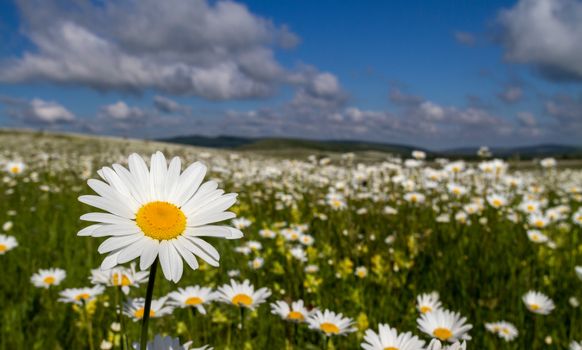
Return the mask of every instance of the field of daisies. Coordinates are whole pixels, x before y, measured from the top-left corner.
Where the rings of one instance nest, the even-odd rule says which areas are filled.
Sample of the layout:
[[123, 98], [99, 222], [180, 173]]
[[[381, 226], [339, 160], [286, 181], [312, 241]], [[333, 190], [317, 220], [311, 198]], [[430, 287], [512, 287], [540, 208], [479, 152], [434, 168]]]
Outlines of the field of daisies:
[[7, 131], [0, 134], [1, 197], [0, 204], [0, 349], [191, 349], [363, 349], [367, 350], [522, 349], [582, 349], [582, 170], [564, 167], [553, 159], [543, 159], [518, 168], [484, 152], [477, 162], [428, 158], [420, 151], [403, 158], [387, 156], [377, 161], [363, 161], [355, 154], [286, 159], [149, 142]]

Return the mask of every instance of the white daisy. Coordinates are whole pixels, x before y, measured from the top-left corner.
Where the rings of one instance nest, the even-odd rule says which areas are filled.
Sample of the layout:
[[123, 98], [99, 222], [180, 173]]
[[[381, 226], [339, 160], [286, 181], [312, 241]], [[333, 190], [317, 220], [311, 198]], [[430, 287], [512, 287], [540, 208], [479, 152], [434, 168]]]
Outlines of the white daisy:
[[417, 296], [417, 308], [419, 312], [424, 313], [431, 312], [441, 308], [441, 303], [439, 300], [439, 293], [435, 291], [431, 292], [433, 293], [427, 294], [422, 294]]
[[26, 166], [24, 163], [15, 161], [11, 161], [6, 164], [5, 169], [9, 174], [14, 175], [18, 175], [24, 172]]
[[447, 341], [452, 343], [458, 340], [469, 340], [472, 338], [466, 333], [473, 328], [471, 324], [466, 323], [467, 320], [458, 313], [442, 309], [438, 309], [431, 312], [422, 314], [418, 320], [418, 327], [420, 330], [434, 338], [438, 338], [442, 341]]
[[274, 303], [271, 303], [271, 308], [272, 314], [278, 315], [284, 320], [297, 323], [305, 322], [307, 318], [311, 315], [313, 311], [308, 311], [304, 305], [303, 300], [294, 301], [291, 305], [284, 301], [278, 301]]
[[426, 349], [427, 350], [466, 350], [466, 343], [464, 340], [462, 343], [458, 342], [456, 342], [450, 345], [442, 345], [440, 341], [436, 339], [433, 339], [430, 343]]
[[265, 302], [267, 298], [271, 295], [271, 291], [267, 288], [261, 288], [255, 291], [254, 287], [248, 280], [244, 280], [242, 284], [239, 283], [231, 279], [230, 284], [226, 284], [218, 289], [218, 293], [219, 299], [223, 302], [231, 304], [239, 307], [243, 307], [251, 309], [255, 309], [259, 305]]
[[52, 286], [57, 286], [63, 281], [66, 276], [66, 271], [58, 268], [52, 268], [50, 269], [41, 269], [36, 273], [32, 275], [31, 280], [32, 284], [36, 287], [41, 288], [48, 288]]
[[202, 314], [207, 314], [204, 305], [216, 300], [219, 297], [213, 292], [211, 288], [203, 287], [196, 285], [184, 288], [180, 288], [176, 291], [172, 292], [168, 294], [169, 301], [168, 303], [177, 307], [183, 308], [194, 307]]
[[[130, 317], [135, 321], [139, 321], [143, 318], [145, 311], [145, 298], [137, 298], [135, 299], [128, 299], [128, 301], [124, 303], [124, 314]], [[165, 304], [168, 297], [163, 297], [158, 299], [154, 299], [151, 301], [150, 312], [150, 318], [157, 318], [171, 314], [173, 311], [173, 306]]]
[[582, 266], [576, 266], [575, 269], [576, 275], [577, 273], [578, 278], [582, 280]]
[[490, 332], [496, 334], [500, 337], [506, 341], [512, 341], [517, 337], [519, 333], [516, 327], [512, 324], [508, 322], [504, 321], [498, 321], [500, 322], [485, 323], [485, 328]]
[[555, 306], [552, 300], [542, 293], [534, 291], [530, 291], [524, 295], [522, 299], [528, 309], [529, 310], [534, 313], [544, 315], [548, 315], [555, 307]]
[[569, 350], [582, 350], [582, 341], [578, 342], [574, 341], [572, 341], [569, 346]]
[[548, 242], [549, 238], [538, 230], [528, 230], [527, 233], [527, 235], [530, 241], [537, 243], [544, 243]]
[[338, 314], [329, 310], [322, 311], [317, 310], [306, 319], [310, 329], [316, 330], [321, 332], [327, 336], [334, 335], [342, 335], [356, 331], [356, 329], [353, 325], [353, 319], [345, 317], [340, 313]]
[[136, 271], [135, 267], [135, 263], [132, 263], [129, 268], [119, 266], [103, 272], [101, 269], [95, 269], [91, 270], [91, 283], [96, 284], [100, 284], [106, 286], [120, 287], [125, 294], [129, 294], [130, 287], [136, 287], [140, 284], [146, 282], [148, 279], [149, 272], [140, 271]]
[[59, 301], [67, 303], [73, 303], [79, 305], [90, 302], [98, 296], [102, 294], [104, 290], [103, 286], [98, 285], [90, 288], [73, 288], [64, 290], [59, 293], [61, 297]]
[[4, 254], [8, 251], [18, 246], [18, 242], [17, 241], [14, 237], [6, 235], [0, 234], [0, 255]]
[[158, 256], [165, 278], [178, 283], [183, 273], [183, 260], [193, 269], [198, 269], [198, 264], [195, 255], [213, 266], [218, 266], [219, 254], [217, 250], [201, 238], [203, 236], [236, 239], [242, 237], [242, 231], [226, 226], [218, 226], [209, 224], [233, 218], [235, 214], [226, 210], [236, 202], [236, 194], [224, 194], [215, 181], [202, 182], [207, 168], [197, 161], [181, 173], [181, 162], [179, 157], [173, 158], [169, 165], [161, 151], [151, 156], [151, 170], [138, 154], [129, 155], [129, 170], [119, 164], [102, 168], [98, 173], [105, 181], [90, 179], [87, 184], [99, 195], [86, 195], [78, 198], [82, 202], [108, 212], [84, 214], [80, 219], [97, 223], [83, 229], [77, 234], [81, 236], [103, 237], [111, 236], [99, 246], [98, 251], [103, 254], [108, 253], [101, 266], [104, 271], [140, 257], [140, 270], [148, 269]]
[[409, 332], [398, 334], [397, 330], [386, 324], [379, 324], [379, 331], [377, 333], [370, 329], [366, 330], [364, 338], [364, 343], [361, 344], [362, 348], [366, 350], [424, 350], [425, 341], [420, 340], [417, 336], [413, 336], [411, 332]]

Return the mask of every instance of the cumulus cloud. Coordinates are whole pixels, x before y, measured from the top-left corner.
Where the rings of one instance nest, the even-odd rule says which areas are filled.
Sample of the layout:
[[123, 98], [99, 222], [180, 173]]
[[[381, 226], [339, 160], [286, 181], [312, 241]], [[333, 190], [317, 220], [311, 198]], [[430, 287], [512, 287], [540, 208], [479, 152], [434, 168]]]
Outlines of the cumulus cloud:
[[578, 96], [562, 95], [556, 95], [545, 102], [545, 110], [548, 115], [551, 116], [556, 123], [558, 131], [564, 134], [571, 134], [579, 136], [582, 135], [582, 93]]
[[19, 0], [23, 26], [22, 31], [35, 48], [3, 63], [0, 69], [0, 81], [9, 82], [46, 81], [64, 84], [78, 84], [102, 90], [142, 91], [152, 89], [169, 94], [194, 95], [213, 100], [256, 98], [272, 95], [280, 85], [291, 83], [290, 73], [281, 66], [274, 57], [274, 48], [279, 47], [288, 48], [298, 44], [299, 38], [285, 26], [277, 26], [270, 21], [252, 13], [243, 5], [232, 1], [209, 2], [205, 0], [172, 0], [164, 1], [150, 0], [134, 1], [130, 0], [108, 1], [104, 3], [90, 2], [59, 2], [55, 0]]
[[191, 110], [189, 106], [182, 105], [175, 101], [169, 98], [163, 96], [155, 95], [154, 98], [154, 105], [157, 110], [164, 113], [189, 113]]
[[582, 39], [582, 2], [578, 0], [520, 0], [514, 7], [502, 11], [499, 16], [501, 27], [500, 40], [506, 51], [505, 56], [508, 61], [530, 64], [534, 67], [545, 77], [551, 80], [569, 80], [582, 81]]
[[457, 42], [463, 45], [468, 46], [474, 46], [476, 42], [476, 38], [473, 34], [466, 32], [458, 31], [454, 33], [454, 37]]
[[37, 125], [42, 125], [65, 124], [74, 122], [76, 119], [75, 115], [70, 111], [59, 103], [52, 101], [46, 101], [41, 99], [35, 98], [29, 101], [27, 100], [17, 99], [6, 97], [1, 97], [0, 101], [7, 106], [7, 114], [11, 117], [19, 121]]

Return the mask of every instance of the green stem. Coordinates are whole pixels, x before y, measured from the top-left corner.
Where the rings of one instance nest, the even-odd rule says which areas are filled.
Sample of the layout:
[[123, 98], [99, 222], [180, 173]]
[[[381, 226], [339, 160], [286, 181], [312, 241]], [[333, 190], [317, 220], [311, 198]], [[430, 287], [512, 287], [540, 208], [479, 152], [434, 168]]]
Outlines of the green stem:
[[87, 333], [89, 344], [89, 346], [90, 350], [94, 350], [93, 338], [92, 329], [92, 325], [87, 309], [87, 305], [84, 300], [82, 303], [83, 312], [87, 328]]
[[158, 264], [158, 259], [157, 256], [151, 267], [150, 272], [147, 288], [146, 294], [146, 298], [144, 308], [144, 312], [142, 322], [140, 345], [140, 350], [146, 350], [147, 343], [148, 339], [148, 325], [150, 316], [151, 304], [152, 299], [156, 273]]

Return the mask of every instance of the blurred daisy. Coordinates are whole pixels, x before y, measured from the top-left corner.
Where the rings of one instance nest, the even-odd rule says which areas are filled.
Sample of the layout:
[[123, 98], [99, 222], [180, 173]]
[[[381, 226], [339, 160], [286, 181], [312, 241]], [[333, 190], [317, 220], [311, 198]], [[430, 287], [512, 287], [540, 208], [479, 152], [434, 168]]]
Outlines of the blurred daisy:
[[466, 323], [466, 318], [462, 316], [458, 313], [442, 309], [438, 309], [431, 312], [422, 314], [418, 320], [418, 328], [425, 333], [442, 341], [447, 341], [452, 343], [458, 340], [470, 340], [471, 338], [467, 333], [472, 327], [472, 325]]
[[98, 285], [90, 288], [74, 288], [62, 290], [59, 294], [60, 296], [59, 301], [66, 303], [73, 303], [79, 305], [90, 302], [98, 296], [102, 294], [104, 290], [103, 286]]
[[427, 294], [422, 294], [417, 297], [417, 308], [419, 312], [423, 313], [431, 312], [441, 308], [441, 303], [439, 300], [439, 293], [435, 291], [431, 292], [433, 293]]
[[354, 274], [358, 277], [362, 279], [368, 276], [368, 271], [366, 267], [362, 266], [355, 268], [355, 272]]
[[91, 270], [91, 283], [96, 284], [100, 284], [106, 286], [121, 287], [124, 294], [128, 294], [131, 287], [137, 287], [141, 283], [146, 282], [150, 273], [146, 271], [136, 271], [135, 267], [135, 263], [132, 263], [130, 268], [122, 267], [116, 267], [109, 270], [103, 271], [99, 269], [95, 269]]
[[11, 236], [0, 234], [0, 255], [4, 254], [8, 251], [13, 249], [18, 246], [18, 244], [15, 238]]
[[241, 217], [242, 218], [233, 219], [232, 222], [233, 226], [238, 229], [241, 230], [250, 226], [253, 223], [249, 220]]
[[[213, 350], [213, 348], [206, 345], [202, 347], [196, 348], [191, 347], [192, 341], [182, 344], [181, 345], [179, 338], [173, 338], [169, 336], [162, 337], [159, 333], [154, 338], [154, 340], [147, 343], [146, 350]], [[136, 350], [140, 350], [140, 346], [137, 342], [132, 346]]]
[[495, 208], [499, 208], [504, 206], [507, 205], [507, 199], [503, 196], [499, 194], [493, 194], [488, 196], [487, 197], [487, 201], [491, 206]]
[[549, 219], [543, 215], [539, 214], [531, 214], [528, 219], [529, 224], [539, 229], [546, 227], [549, 223]]
[[306, 320], [312, 313], [305, 308], [303, 300], [299, 300], [291, 303], [291, 305], [284, 301], [278, 301], [274, 303], [271, 303], [271, 310], [272, 314], [278, 315], [284, 320], [297, 323], [301, 323], [306, 321]]
[[549, 238], [538, 230], [528, 230], [527, 233], [527, 235], [530, 241], [537, 243], [543, 243], [547, 242]]
[[529, 310], [534, 313], [544, 315], [548, 315], [555, 307], [553, 301], [545, 295], [539, 292], [534, 291], [530, 291], [524, 295], [522, 299], [528, 309]]
[[427, 350], [466, 350], [466, 343], [464, 340], [462, 343], [458, 342], [456, 342], [450, 345], [442, 345], [440, 341], [436, 339], [433, 339], [430, 343], [426, 349]]
[[485, 328], [490, 332], [496, 334], [500, 337], [506, 341], [511, 341], [515, 339], [518, 335], [518, 331], [516, 327], [512, 324], [508, 322], [504, 321], [498, 321], [500, 322], [485, 323]]
[[356, 329], [353, 325], [353, 319], [345, 317], [340, 313], [338, 314], [329, 310], [322, 311], [317, 310], [306, 319], [310, 329], [317, 330], [328, 336], [335, 335], [342, 335], [356, 331]]
[[41, 269], [36, 273], [32, 275], [31, 280], [32, 284], [36, 287], [41, 288], [48, 288], [52, 286], [57, 286], [63, 281], [66, 276], [66, 271], [58, 268], [52, 268], [50, 269]]
[[366, 330], [364, 337], [364, 343], [361, 344], [362, 348], [366, 350], [424, 350], [425, 341], [420, 340], [417, 336], [413, 336], [411, 332], [408, 332], [399, 334], [395, 328], [390, 328], [390, 326], [386, 324], [379, 324], [379, 331], [377, 333], [370, 329]]
[[201, 314], [207, 314], [204, 305], [216, 300], [219, 297], [213, 292], [211, 288], [197, 286], [191, 286], [184, 288], [180, 288], [176, 291], [167, 294], [169, 299], [168, 304], [181, 308], [195, 307]]
[[276, 233], [274, 231], [267, 229], [263, 229], [259, 231], [259, 235], [264, 238], [274, 238], [276, 237]]
[[336, 210], [346, 209], [347, 205], [344, 198], [341, 194], [335, 193], [329, 193], [326, 197], [327, 204], [333, 209]]
[[256, 270], [261, 268], [264, 264], [264, 259], [260, 257], [257, 257], [250, 261], [248, 263], [251, 268]]
[[267, 288], [261, 288], [255, 291], [254, 287], [248, 280], [244, 280], [242, 284], [231, 279], [230, 284], [224, 285], [218, 289], [218, 296], [220, 301], [240, 307], [248, 308], [254, 310], [259, 305], [265, 302], [267, 298], [271, 295], [271, 291]]
[[582, 341], [578, 342], [574, 341], [572, 341], [569, 346], [569, 350], [582, 350]]
[[[145, 298], [137, 298], [135, 299], [128, 299], [128, 301], [124, 303], [124, 313], [135, 321], [139, 321], [143, 318], [145, 310]], [[158, 299], [153, 299], [151, 303], [150, 314], [150, 318], [157, 318], [171, 314], [173, 311], [173, 307], [170, 305], [165, 305], [167, 297], [163, 297]]]
[[404, 199], [408, 202], [415, 204], [419, 203], [423, 203], [425, 201], [425, 197], [423, 194], [416, 192], [409, 192], [404, 195]]
[[576, 266], [575, 269], [576, 275], [577, 273], [578, 278], [582, 280], [582, 266]]
[[242, 237], [242, 231], [226, 226], [216, 226], [210, 224], [233, 218], [235, 214], [226, 210], [236, 202], [236, 194], [224, 194], [215, 181], [202, 182], [207, 168], [197, 161], [181, 173], [181, 162], [179, 157], [173, 158], [169, 165], [161, 151], [152, 155], [150, 169], [138, 154], [129, 155], [129, 170], [118, 164], [102, 168], [98, 173], [105, 181], [90, 179], [87, 184], [99, 195], [87, 195], [79, 197], [80, 201], [109, 213], [91, 213], [83, 215], [80, 219], [97, 223], [83, 229], [77, 234], [81, 236], [103, 237], [111, 236], [99, 246], [98, 251], [102, 254], [108, 253], [101, 266], [104, 271], [140, 257], [140, 270], [146, 270], [158, 256], [165, 279], [179, 282], [183, 272], [183, 260], [193, 269], [199, 268], [195, 255], [213, 266], [218, 266], [219, 254], [215, 248], [199, 237], [203, 236], [236, 239]]
[[12, 161], [13, 162], [8, 162], [5, 167], [5, 169], [9, 174], [14, 175], [18, 175], [24, 172], [24, 171], [26, 167], [24, 163], [20, 162]]

